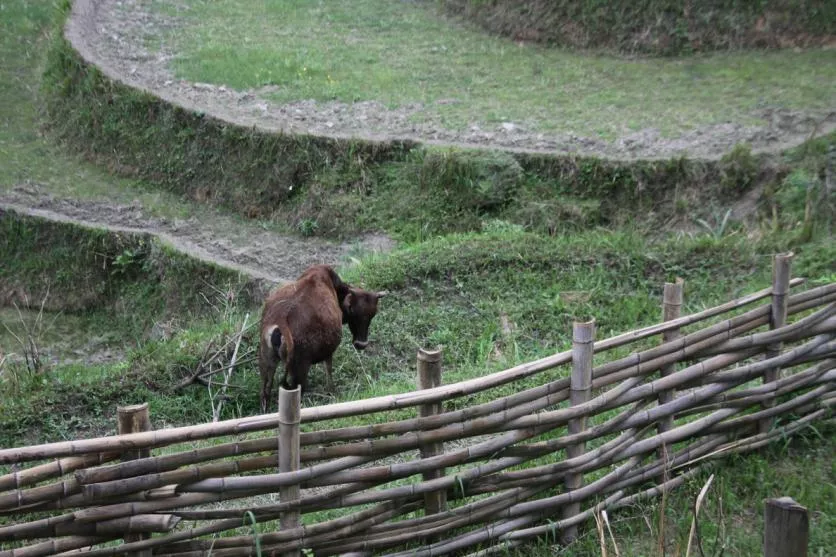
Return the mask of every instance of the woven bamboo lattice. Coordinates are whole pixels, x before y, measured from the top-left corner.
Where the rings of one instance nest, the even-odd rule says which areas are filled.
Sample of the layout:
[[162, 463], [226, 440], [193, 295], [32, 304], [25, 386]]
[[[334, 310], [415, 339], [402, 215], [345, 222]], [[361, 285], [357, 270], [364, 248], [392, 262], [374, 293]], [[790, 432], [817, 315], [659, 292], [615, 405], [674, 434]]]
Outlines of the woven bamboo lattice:
[[678, 317], [683, 284], [666, 285], [663, 323], [596, 342], [594, 322], [575, 323], [573, 349], [477, 379], [439, 386], [440, 357], [436, 352], [419, 352], [420, 391], [303, 409], [292, 406], [299, 393], [280, 391], [280, 413], [194, 426], [0, 450], [0, 465], [13, 465], [15, 470], [0, 477], [0, 557], [29, 557], [78, 553], [90, 557], [130, 553], [171, 557], [297, 554], [303, 548], [324, 555], [359, 553], [426, 556], [517, 545], [531, 538], [559, 532], [570, 542], [577, 526], [602, 509], [614, 510], [678, 487], [717, 458], [756, 449], [830, 416], [836, 395], [836, 283], [788, 294], [802, 279], [789, 280], [789, 257], [777, 256], [774, 287], [692, 315]]

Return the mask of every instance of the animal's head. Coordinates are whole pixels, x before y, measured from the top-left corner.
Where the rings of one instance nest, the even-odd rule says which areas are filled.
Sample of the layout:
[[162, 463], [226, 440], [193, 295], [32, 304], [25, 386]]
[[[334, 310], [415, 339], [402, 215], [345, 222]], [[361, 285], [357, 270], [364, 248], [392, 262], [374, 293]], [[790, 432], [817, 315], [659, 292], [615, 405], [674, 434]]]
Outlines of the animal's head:
[[358, 350], [364, 350], [368, 345], [368, 333], [370, 324], [377, 312], [378, 306], [378, 300], [386, 295], [387, 291], [372, 292], [349, 286], [347, 293], [343, 299], [342, 306], [343, 322], [347, 323], [352, 334], [352, 340], [354, 347]]

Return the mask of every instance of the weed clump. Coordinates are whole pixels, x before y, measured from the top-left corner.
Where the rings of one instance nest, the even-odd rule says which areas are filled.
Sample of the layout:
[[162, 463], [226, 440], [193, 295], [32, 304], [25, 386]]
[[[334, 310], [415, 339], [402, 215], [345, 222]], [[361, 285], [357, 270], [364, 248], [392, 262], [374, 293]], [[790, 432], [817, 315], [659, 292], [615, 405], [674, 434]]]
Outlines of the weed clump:
[[730, 152], [723, 156], [720, 162], [721, 186], [722, 192], [731, 195], [748, 190], [755, 182], [758, 172], [758, 163], [755, 157], [752, 155], [751, 148], [748, 144], [737, 144]]

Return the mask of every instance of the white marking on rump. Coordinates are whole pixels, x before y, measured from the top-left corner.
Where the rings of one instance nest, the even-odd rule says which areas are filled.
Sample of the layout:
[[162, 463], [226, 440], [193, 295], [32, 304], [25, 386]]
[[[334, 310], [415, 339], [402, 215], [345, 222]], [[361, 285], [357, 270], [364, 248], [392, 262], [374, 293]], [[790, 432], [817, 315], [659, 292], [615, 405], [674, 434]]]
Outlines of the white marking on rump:
[[275, 330], [279, 328], [278, 325], [272, 325], [266, 329], [264, 333], [264, 339], [268, 347], [276, 348], [272, 346], [272, 335]]

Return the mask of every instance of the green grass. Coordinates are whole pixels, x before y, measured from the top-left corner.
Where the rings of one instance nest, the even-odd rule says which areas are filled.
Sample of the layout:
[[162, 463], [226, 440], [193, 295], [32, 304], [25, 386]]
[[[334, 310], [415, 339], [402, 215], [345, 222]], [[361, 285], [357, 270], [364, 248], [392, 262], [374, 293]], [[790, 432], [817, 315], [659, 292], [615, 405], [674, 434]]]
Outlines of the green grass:
[[37, 345], [50, 347], [49, 353], [45, 355], [50, 358], [77, 357], [75, 351], [81, 346], [96, 349], [103, 349], [121, 344], [120, 335], [97, 319], [91, 319], [89, 315], [78, 314], [69, 312], [41, 312], [35, 309], [4, 307], [0, 309], [0, 321], [3, 325], [0, 329], [0, 354], [15, 354], [19, 357], [25, 353], [27, 335], [33, 336]]
[[60, 197], [128, 204], [138, 199], [147, 215], [171, 218], [187, 218], [193, 216], [208, 218], [219, 218], [212, 207], [187, 202], [178, 196], [134, 179], [119, 178], [110, 172], [113, 168], [96, 166], [59, 148], [42, 133], [41, 74], [43, 69], [44, 49], [57, 22], [63, 19], [63, 12], [54, 0], [9, 0], [2, 3], [0, 14], [0, 191], [8, 191], [19, 185], [35, 185], [44, 193]]
[[[152, 401], [160, 420], [183, 423], [207, 420], [204, 393], [171, 392], [171, 387], [199, 363], [205, 343], [238, 324], [228, 319], [257, 305], [248, 279], [228, 270], [209, 265], [176, 252], [149, 236], [117, 234], [8, 213], [0, 217], [0, 257], [5, 263], [0, 269], [0, 292], [22, 292], [34, 309], [19, 316], [10, 308], [2, 310], [3, 325], [0, 334], [0, 446], [110, 431], [114, 423], [104, 418], [116, 405]], [[110, 347], [124, 354], [117, 362], [97, 364], [65, 363], [66, 358], [78, 359], [72, 351], [94, 352], [101, 347]], [[25, 354], [34, 352], [33, 346], [41, 353], [43, 366], [39, 369], [25, 362]], [[158, 322], [173, 332], [169, 337], [151, 334]], [[42, 303], [47, 312], [38, 318], [37, 311]], [[45, 405], [55, 411], [43, 413]]]
[[[710, 219], [713, 211], [750, 189], [773, 183], [775, 172], [758, 172], [760, 166], [784, 168], [786, 155], [753, 156], [744, 145], [719, 161], [688, 160], [608, 161], [595, 158], [420, 147], [400, 142], [373, 143], [267, 133], [240, 127], [170, 105], [150, 95], [112, 81], [85, 63], [61, 37], [52, 37], [43, 73], [43, 98], [50, 136], [117, 173], [143, 178], [149, 184], [236, 212], [248, 218], [267, 218], [284, 230], [291, 229], [306, 236], [355, 237], [361, 233], [382, 231], [410, 242], [449, 232], [480, 230], [489, 220], [500, 219], [548, 234], [630, 222], [651, 229], [692, 224], [695, 218]], [[813, 162], [809, 172], [818, 175], [823, 167], [824, 154], [836, 133], [813, 141], [817, 148], [804, 150]]]
[[[444, 383], [476, 377], [570, 347], [571, 319], [595, 316], [599, 325], [599, 338], [658, 321], [661, 284], [677, 275], [686, 278], [685, 312], [692, 312], [767, 285], [771, 274], [768, 254], [740, 237], [683, 239], [652, 242], [637, 234], [599, 231], [553, 237], [506, 230], [442, 237], [412, 245], [385, 257], [368, 258], [340, 271], [345, 279], [370, 288], [391, 290], [371, 328], [372, 345], [360, 355], [349, 348], [347, 337], [334, 360], [338, 397], [322, 396], [323, 374], [320, 366], [312, 371], [313, 393], [305, 397], [305, 405], [403, 392], [414, 389], [414, 360], [417, 347], [444, 346]], [[170, 388], [194, 369], [214, 337], [228, 338], [239, 328], [245, 307], [226, 313], [182, 322], [170, 339], [141, 339], [120, 364], [105, 366], [59, 366], [12, 386], [5, 382], [0, 424], [1, 446], [113, 432], [112, 408], [118, 404], [151, 401], [154, 422], [175, 425], [209, 420], [209, 401], [205, 388], [195, 386], [176, 393]], [[721, 470], [714, 489], [723, 494], [727, 524], [747, 524], [746, 530], [727, 527], [733, 555], [744, 555], [758, 541], [758, 501], [769, 494], [789, 493], [814, 509], [819, 531], [812, 547], [825, 547], [834, 534], [826, 518], [832, 505], [804, 478], [788, 482], [772, 470], [786, 454], [785, 470], [811, 465], [809, 458], [824, 467], [819, 441], [810, 436], [807, 444], [790, 446], [762, 460], [734, 460]], [[645, 530], [643, 517], [653, 517], [659, 507], [649, 504], [614, 515], [620, 546], [636, 551], [631, 555], [652, 555], [653, 535]], [[239, 366], [232, 381], [244, 388], [231, 390], [224, 418], [256, 414], [258, 402], [258, 378], [252, 362]], [[667, 510], [676, 542], [688, 528], [689, 502], [700, 486], [696, 480], [672, 498]], [[803, 270], [827, 265], [828, 255], [821, 249], [801, 250], [796, 263]], [[494, 389], [493, 397], [566, 374], [566, 367], [512, 386]], [[391, 414], [329, 422], [328, 427], [358, 425], [396, 417]], [[487, 400], [484, 393], [447, 404], [449, 410]], [[516, 328], [509, 338], [501, 333], [500, 317], [503, 313]], [[241, 351], [254, 349], [255, 334], [245, 337]], [[826, 467], [816, 471], [814, 483], [827, 473]], [[713, 535], [708, 519], [704, 536]], [[581, 545], [570, 554], [584, 555]], [[54, 412], [37, 412], [47, 404]], [[400, 417], [412, 417], [412, 411], [402, 411]], [[746, 484], [739, 481], [745, 468]]]
[[562, 132], [609, 140], [646, 128], [656, 128], [669, 137], [701, 126], [732, 121], [749, 124], [759, 121], [754, 111], [762, 108], [829, 109], [836, 94], [836, 53], [831, 50], [731, 53], [680, 59], [631, 60], [538, 47], [522, 46], [437, 16], [430, 3], [404, 3], [379, 0], [315, 3], [296, 0], [274, 0], [251, 6], [230, 0], [210, 1], [196, 0], [185, 3], [154, 2], [155, 9], [176, 14], [183, 24], [163, 38], [177, 53], [173, 66], [178, 76], [194, 81], [222, 84], [240, 89], [276, 85], [275, 101], [288, 102], [309, 99], [320, 101], [378, 101], [393, 109], [420, 102], [421, 108], [412, 118], [432, 121], [451, 129], [465, 130], [475, 123], [490, 131], [503, 122], [514, 122], [531, 131]]

